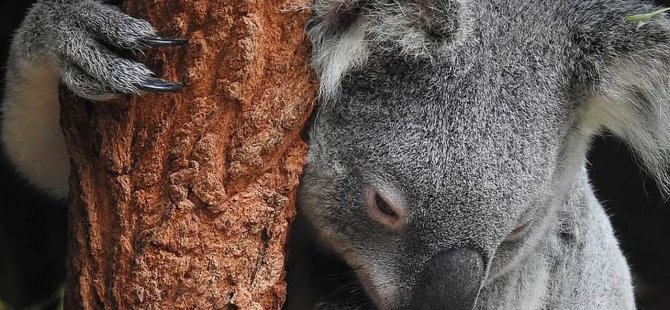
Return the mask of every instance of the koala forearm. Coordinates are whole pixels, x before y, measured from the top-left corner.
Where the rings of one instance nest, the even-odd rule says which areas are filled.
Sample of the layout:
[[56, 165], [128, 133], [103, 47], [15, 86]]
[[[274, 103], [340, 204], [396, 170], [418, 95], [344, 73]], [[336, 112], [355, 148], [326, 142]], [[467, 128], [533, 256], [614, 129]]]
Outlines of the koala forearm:
[[59, 198], [67, 196], [68, 191], [69, 160], [66, 152], [63, 135], [59, 125], [58, 89], [60, 70], [57, 63], [57, 59], [46, 57], [40, 59], [32, 57], [18, 58], [22, 55], [12, 54], [5, 77], [5, 94], [3, 99], [2, 140], [7, 157], [20, 174], [27, 178], [30, 182], [54, 196]]
[[28, 13], [12, 42], [11, 51], [6, 73], [5, 96], [3, 100], [2, 140], [10, 161], [25, 178], [38, 187], [57, 197], [65, 197], [68, 191], [69, 160], [66, 153], [64, 138], [59, 125], [58, 87], [61, 83], [79, 96], [91, 100], [104, 101], [117, 97], [121, 94], [140, 94], [146, 91], [164, 92], [179, 90], [183, 85], [156, 78], [146, 66], [129, 59], [119, 57], [108, 46], [123, 50], [139, 51], [154, 46], [183, 45], [185, 40], [156, 37], [154, 29], [148, 22], [128, 16], [116, 8], [95, 0], [83, 1], [42, 1], [37, 2]]

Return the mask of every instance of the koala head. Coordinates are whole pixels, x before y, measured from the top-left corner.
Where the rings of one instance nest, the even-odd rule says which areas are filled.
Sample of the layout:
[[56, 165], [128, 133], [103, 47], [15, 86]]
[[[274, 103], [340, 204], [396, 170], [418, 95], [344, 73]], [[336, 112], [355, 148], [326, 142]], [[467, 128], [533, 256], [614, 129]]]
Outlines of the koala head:
[[321, 77], [321, 99], [310, 130], [310, 149], [299, 196], [299, 204], [327, 246], [339, 253], [356, 271], [369, 296], [380, 309], [437, 309], [448, 303], [451, 309], [473, 309], [481, 288], [518, 267], [548, 235], [556, 232], [556, 214], [581, 173], [590, 137], [604, 128], [624, 137], [639, 152], [644, 163], [664, 181], [667, 164], [670, 127], [664, 123], [662, 86], [670, 81], [664, 74], [646, 75], [646, 69], [667, 70], [670, 59], [659, 47], [667, 43], [667, 24], [662, 18], [639, 28], [624, 17], [654, 10], [636, 1], [575, 1], [359, 0], [321, 0], [315, 2], [315, 16], [308, 30], [314, 45], [314, 64]]

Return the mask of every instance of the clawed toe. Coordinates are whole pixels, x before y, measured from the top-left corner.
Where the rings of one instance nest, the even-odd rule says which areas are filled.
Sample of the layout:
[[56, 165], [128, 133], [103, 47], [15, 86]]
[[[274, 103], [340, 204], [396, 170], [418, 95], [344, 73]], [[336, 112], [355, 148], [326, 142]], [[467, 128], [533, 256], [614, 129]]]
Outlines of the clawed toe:
[[154, 92], [173, 92], [181, 90], [184, 86], [184, 84], [176, 82], [168, 81], [158, 78], [146, 78], [138, 87], [140, 90]]
[[175, 38], [151, 37], [148, 37], [140, 40], [141, 43], [146, 45], [149, 46], [179, 46], [186, 45], [189, 41], [185, 39]]

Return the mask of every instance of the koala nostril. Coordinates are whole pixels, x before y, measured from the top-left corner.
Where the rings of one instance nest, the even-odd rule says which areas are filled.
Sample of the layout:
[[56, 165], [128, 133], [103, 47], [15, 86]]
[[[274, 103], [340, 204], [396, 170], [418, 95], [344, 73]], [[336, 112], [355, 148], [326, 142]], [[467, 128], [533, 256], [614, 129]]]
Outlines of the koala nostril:
[[372, 189], [369, 194], [368, 203], [368, 212], [371, 218], [377, 222], [390, 229], [397, 232], [404, 230], [406, 223], [405, 214], [404, 210], [384, 197], [378, 192]]

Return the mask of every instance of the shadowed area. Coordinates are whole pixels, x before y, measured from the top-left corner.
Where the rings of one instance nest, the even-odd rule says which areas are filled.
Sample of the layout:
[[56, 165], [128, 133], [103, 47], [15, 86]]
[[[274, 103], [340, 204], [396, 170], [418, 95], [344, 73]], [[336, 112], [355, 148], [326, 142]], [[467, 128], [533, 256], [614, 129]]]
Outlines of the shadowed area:
[[589, 157], [590, 165], [589, 170], [597, 196], [607, 210], [614, 225], [616, 234], [632, 268], [637, 290], [638, 305], [646, 309], [670, 309], [670, 269], [666, 266], [670, 259], [670, 250], [666, 244], [670, 237], [670, 204], [661, 194], [653, 179], [634, 164], [635, 157], [627, 147], [611, 136], [605, 136], [596, 140]]
[[[51, 201], [21, 181], [8, 165], [4, 156], [4, 152], [0, 152], [0, 298], [11, 302], [19, 308], [42, 301], [53, 295], [62, 284], [65, 274], [66, 222], [67, 215], [64, 203], [59, 203]], [[32, 1], [13, 0], [0, 2], [0, 58], [3, 70], [7, 58], [8, 48], [13, 30], [17, 28]], [[0, 94], [4, 93], [4, 89], [0, 88]]]

